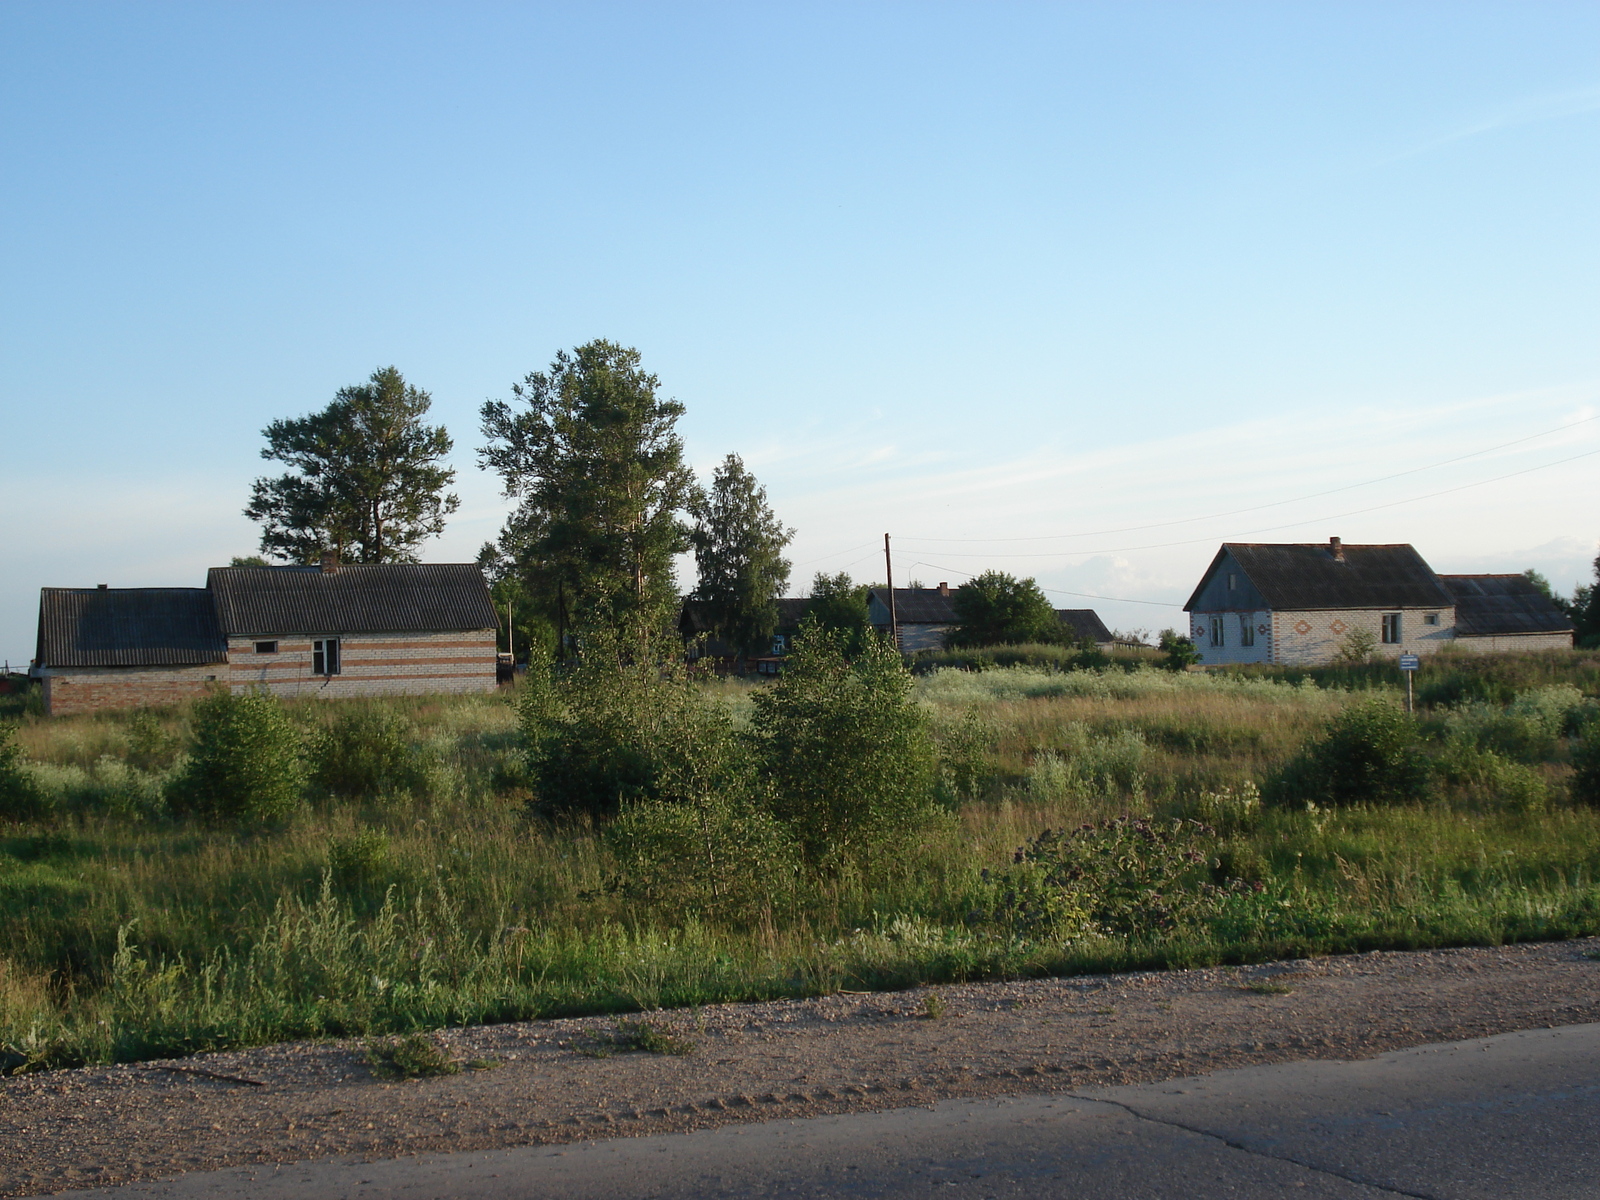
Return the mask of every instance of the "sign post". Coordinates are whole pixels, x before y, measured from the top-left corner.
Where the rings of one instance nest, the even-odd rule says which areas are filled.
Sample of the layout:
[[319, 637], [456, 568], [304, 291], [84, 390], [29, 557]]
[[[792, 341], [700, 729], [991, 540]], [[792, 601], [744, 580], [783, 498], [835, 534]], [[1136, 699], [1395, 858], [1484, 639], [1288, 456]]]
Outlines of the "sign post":
[[1410, 713], [1414, 712], [1413, 699], [1413, 678], [1420, 666], [1419, 656], [1415, 654], [1400, 654], [1399, 659], [1399, 668], [1406, 678], [1406, 711]]

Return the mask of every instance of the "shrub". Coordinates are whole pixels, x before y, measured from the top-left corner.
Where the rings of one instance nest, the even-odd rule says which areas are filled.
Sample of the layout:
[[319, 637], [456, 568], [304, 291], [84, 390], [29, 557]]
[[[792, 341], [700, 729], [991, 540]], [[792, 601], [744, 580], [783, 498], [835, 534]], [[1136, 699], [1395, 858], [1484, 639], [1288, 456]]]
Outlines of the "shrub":
[[1523, 812], [1538, 811], [1548, 803], [1548, 788], [1543, 777], [1533, 768], [1471, 743], [1452, 742], [1435, 762], [1435, 770], [1454, 800], [1492, 808], [1503, 808]]
[[1126, 816], [1067, 830], [1046, 830], [1015, 852], [1012, 869], [993, 877], [998, 893], [992, 917], [1017, 932], [1045, 936], [1093, 934], [1141, 939], [1170, 932], [1212, 914], [1225, 891], [1209, 881], [1215, 863], [1216, 833], [1210, 827], [1191, 820], [1160, 821]]
[[951, 807], [983, 797], [989, 787], [994, 773], [993, 754], [1000, 738], [998, 728], [975, 708], [969, 708], [960, 718], [946, 725], [937, 738], [938, 760], [938, 789], [941, 800]]
[[1192, 639], [1179, 634], [1176, 630], [1169, 628], [1161, 631], [1159, 638], [1159, 648], [1162, 653], [1161, 666], [1167, 670], [1180, 671], [1200, 661], [1200, 652]]
[[1042, 801], [1085, 800], [1121, 795], [1138, 798], [1144, 795], [1144, 775], [1141, 768], [1146, 750], [1144, 736], [1138, 730], [1121, 730], [1109, 735], [1095, 735], [1082, 722], [1072, 722], [1064, 727], [1058, 749], [1041, 751], [1035, 758], [1029, 772], [1029, 792]]
[[262, 692], [237, 696], [218, 692], [196, 703], [193, 714], [195, 740], [190, 758], [168, 788], [168, 799], [175, 811], [195, 813], [215, 819], [257, 822], [283, 820], [298, 808], [306, 776], [301, 737], [274, 698]]
[[364, 830], [352, 836], [334, 839], [330, 844], [328, 854], [328, 867], [333, 883], [346, 890], [353, 891], [376, 889], [389, 881], [393, 866], [389, 838], [379, 830]]
[[355, 799], [365, 799], [387, 793], [422, 791], [427, 783], [427, 762], [424, 753], [412, 744], [408, 724], [390, 709], [370, 708], [343, 712], [315, 740], [312, 752], [312, 781], [327, 794]]
[[1574, 771], [1569, 784], [1571, 796], [1574, 802], [1600, 808], [1600, 730], [1592, 730], [1586, 738], [1574, 746], [1572, 756]]
[[22, 763], [21, 749], [15, 742], [16, 726], [10, 722], [0, 722], [0, 819], [16, 821], [33, 819], [43, 815], [51, 808], [50, 799]]
[[626, 806], [605, 834], [620, 869], [614, 889], [670, 913], [674, 921], [690, 916], [717, 920], [751, 921], [765, 910], [784, 908], [794, 894], [799, 857], [794, 839], [779, 821], [752, 805], [712, 797], [694, 803], [638, 803]]
[[593, 649], [577, 667], [554, 675], [543, 664], [530, 664], [528, 685], [524, 688], [520, 711], [538, 812], [550, 815], [581, 813], [596, 817], [611, 817], [626, 803], [699, 799], [708, 795], [736, 794], [749, 785], [744, 754], [725, 706], [708, 703], [680, 673], [666, 673], [654, 663], [631, 663], [602, 648]]
[[1324, 735], [1308, 743], [1268, 784], [1266, 799], [1279, 805], [1308, 801], [1337, 805], [1357, 803], [1391, 804], [1424, 801], [1430, 796], [1431, 771], [1422, 750], [1416, 721], [1387, 701], [1375, 699], [1353, 705], [1333, 719]]
[[896, 650], [881, 639], [870, 639], [854, 661], [847, 660], [843, 638], [832, 631], [810, 630], [798, 635], [781, 677], [754, 696], [753, 737], [771, 809], [793, 829], [807, 860], [815, 866], [864, 861], [870, 850], [934, 821], [932, 796], [935, 757], [926, 715], [911, 695], [912, 679]]
[[140, 709], [129, 720], [126, 737], [127, 747], [126, 762], [141, 772], [158, 773], [171, 769], [181, 751], [179, 739], [166, 731], [155, 713], [147, 709]]

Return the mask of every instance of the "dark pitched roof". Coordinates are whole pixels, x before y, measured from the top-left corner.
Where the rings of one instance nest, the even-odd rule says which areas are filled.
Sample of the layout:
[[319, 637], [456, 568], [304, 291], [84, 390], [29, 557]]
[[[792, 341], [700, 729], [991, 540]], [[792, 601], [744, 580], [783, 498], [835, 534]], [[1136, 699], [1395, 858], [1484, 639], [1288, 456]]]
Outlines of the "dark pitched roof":
[[1450, 592], [1410, 544], [1342, 546], [1342, 559], [1336, 559], [1328, 544], [1260, 544], [1224, 543], [1184, 608], [1191, 611], [1217, 566], [1230, 555], [1273, 610], [1306, 610], [1343, 608], [1447, 607], [1454, 603]]
[[1446, 575], [1440, 577], [1455, 599], [1457, 636], [1471, 636], [1573, 632], [1573, 625], [1569, 617], [1522, 574], [1501, 575]]
[[810, 598], [778, 598], [776, 602], [779, 612], [778, 630], [783, 631], [797, 628], [808, 610], [810, 603]]
[[1077, 636], [1086, 637], [1097, 643], [1108, 643], [1114, 640], [1112, 632], [1107, 628], [1094, 610], [1055, 610], [1058, 621], [1072, 629]]
[[[913, 624], [950, 625], [958, 623], [953, 608], [953, 592], [943, 593], [937, 588], [894, 588], [895, 618], [900, 625]], [[888, 588], [871, 588], [868, 596], [886, 607], [888, 602]]]
[[200, 664], [226, 661], [226, 648], [208, 592], [196, 588], [80, 589], [43, 588], [41, 595], [36, 657], [41, 667], [145, 666]]
[[208, 575], [208, 587], [215, 601], [218, 622], [224, 634], [343, 634], [395, 632], [440, 632], [498, 628], [498, 618], [481, 571], [475, 564], [375, 564], [342, 566], [331, 574], [318, 567], [260, 567], [212, 568]]

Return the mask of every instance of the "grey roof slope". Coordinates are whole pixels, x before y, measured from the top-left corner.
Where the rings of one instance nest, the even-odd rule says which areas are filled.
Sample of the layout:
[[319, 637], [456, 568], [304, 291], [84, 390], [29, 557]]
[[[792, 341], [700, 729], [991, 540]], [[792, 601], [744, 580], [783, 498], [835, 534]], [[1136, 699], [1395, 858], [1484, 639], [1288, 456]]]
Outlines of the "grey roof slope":
[[219, 629], [209, 594], [201, 588], [72, 589], [43, 587], [41, 594], [36, 656], [40, 667], [110, 667], [206, 664], [226, 660], [226, 642]]
[[1480, 636], [1557, 633], [1571, 633], [1574, 628], [1570, 618], [1520, 573], [1489, 575], [1446, 575], [1440, 577], [1456, 600], [1456, 636]]
[[1112, 632], [1107, 628], [1094, 610], [1071, 610], [1057, 609], [1056, 615], [1059, 622], [1071, 628], [1078, 637], [1086, 637], [1097, 643], [1108, 643], [1114, 640]]
[[1184, 608], [1190, 612], [1219, 563], [1229, 554], [1273, 610], [1307, 610], [1343, 608], [1449, 607], [1455, 601], [1433, 570], [1409, 544], [1371, 545], [1343, 545], [1343, 561], [1335, 558], [1328, 544], [1262, 544], [1224, 543]]
[[[895, 619], [900, 625], [911, 624], [949, 625], [958, 623], [953, 607], [953, 590], [947, 594], [936, 588], [894, 588]], [[871, 588], [868, 594], [886, 607], [888, 603], [888, 588]]]
[[341, 566], [332, 573], [317, 567], [235, 567], [210, 569], [207, 585], [215, 601], [218, 624], [225, 635], [270, 634], [328, 634], [444, 632], [498, 628], [498, 617], [481, 570], [475, 564], [375, 564]]

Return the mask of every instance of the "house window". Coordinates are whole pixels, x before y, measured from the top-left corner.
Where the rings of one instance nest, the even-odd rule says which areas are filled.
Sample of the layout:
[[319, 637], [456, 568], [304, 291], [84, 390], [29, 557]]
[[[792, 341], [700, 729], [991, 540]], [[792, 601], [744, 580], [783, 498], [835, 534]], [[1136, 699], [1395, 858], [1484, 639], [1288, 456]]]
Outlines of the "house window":
[[1423, 618], [1424, 624], [1430, 626], [1437, 626], [1439, 623], [1439, 614], [1435, 612], [1425, 614]]
[[1253, 615], [1241, 613], [1239, 617], [1240, 629], [1240, 646], [1245, 647], [1253, 647], [1255, 643], [1255, 630], [1253, 622]]
[[775, 634], [772, 639], [771, 653], [774, 655], [782, 655], [786, 653], [786, 639], [784, 634]]
[[1401, 613], [1387, 613], [1382, 615], [1382, 643], [1387, 644], [1400, 644], [1402, 639], [1401, 634]]
[[1215, 647], [1223, 647], [1225, 643], [1225, 629], [1224, 618], [1220, 615], [1213, 615], [1210, 619], [1210, 646]]
[[1229, 590], [1236, 590], [1238, 586], [1237, 575], [1231, 572], [1228, 576], [1228, 586]]
[[254, 644], [254, 652], [257, 654], [274, 654], [278, 653], [278, 642], [274, 640], [256, 641]]
[[313, 674], [328, 676], [340, 674], [341, 670], [339, 639], [335, 638], [313, 640]]

